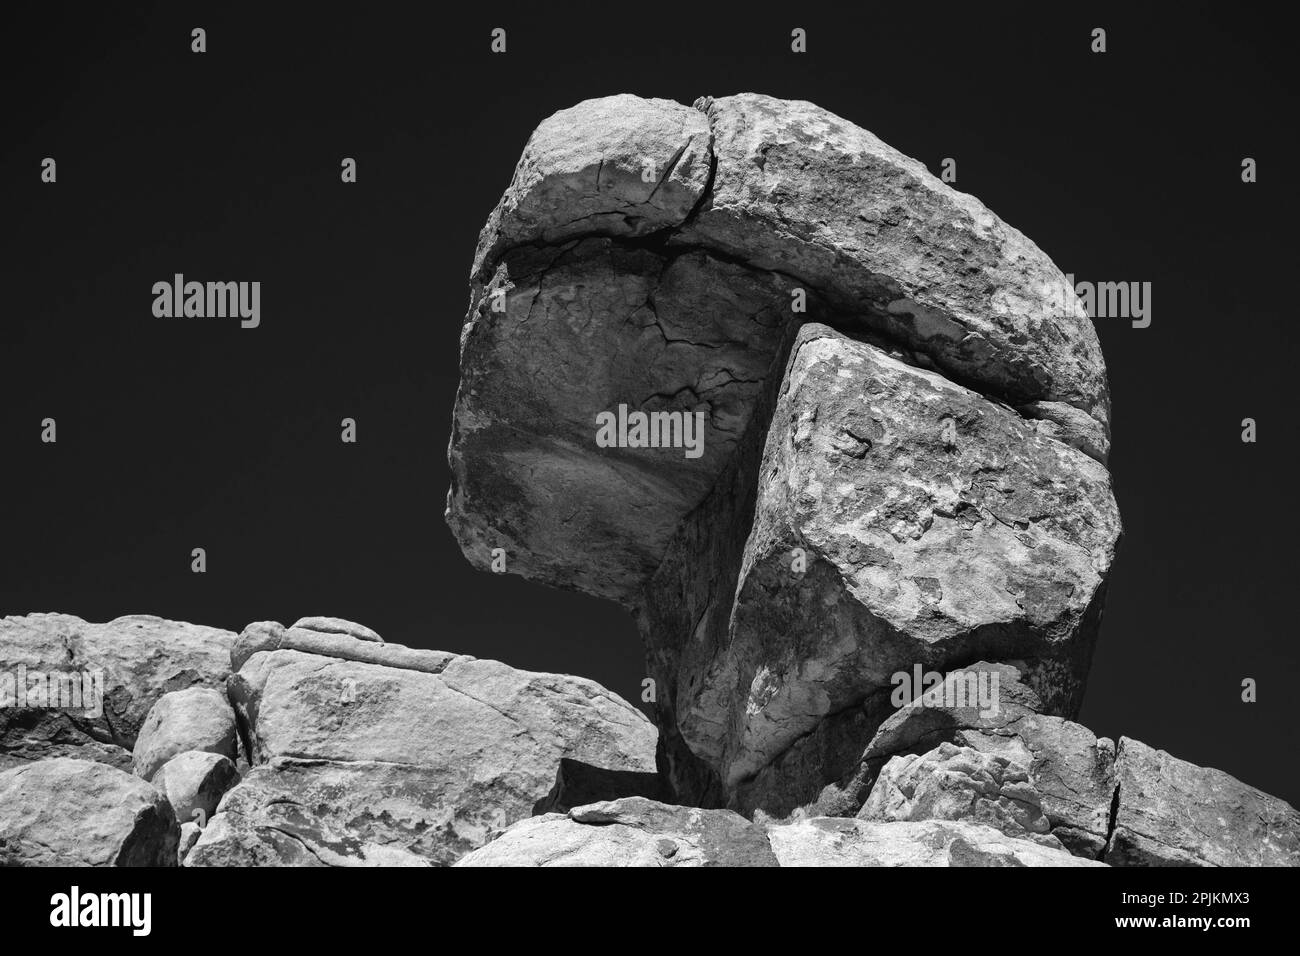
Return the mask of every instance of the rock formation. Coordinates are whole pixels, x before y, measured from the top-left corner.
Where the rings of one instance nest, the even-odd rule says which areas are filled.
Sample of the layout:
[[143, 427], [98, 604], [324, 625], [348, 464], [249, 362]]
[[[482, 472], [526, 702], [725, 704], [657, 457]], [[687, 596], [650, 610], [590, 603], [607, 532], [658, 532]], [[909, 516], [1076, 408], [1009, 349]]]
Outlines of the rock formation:
[[1110, 405], [1098, 338], [1056, 266], [1024, 236], [868, 133], [812, 105], [748, 94], [686, 105], [623, 95], [585, 102], [549, 118], [534, 133], [475, 250], [451, 445], [447, 518], [469, 561], [618, 602], [635, 614], [655, 695], [655, 723], [598, 684], [448, 652], [391, 645], [366, 626], [328, 616], [249, 624], [240, 634], [143, 616], [96, 625], [54, 613], [0, 619], [0, 865], [558, 866], [1100, 866], [1300, 864], [1300, 814], [1283, 801], [1128, 738], [1099, 738], [1076, 722], [1121, 526], [1107, 469]]
[[[649, 721], [623, 700], [585, 679], [519, 671], [500, 663], [376, 642], [350, 633], [258, 622], [239, 634], [203, 628], [229, 663], [191, 688], [168, 692], [138, 677], [140, 667], [116, 667], [105, 684], [106, 698], [133, 701], [142, 712], [135, 754], [173, 755], [121, 767], [124, 748], [90, 738], [49, 740], [46, 729], [73, 718], [64, 707], [6, 707], [0, 779], [0, 865], [550, 866], [555, 865], [703, 866], [842, 865], [1295, 865], [1300, 863], [1300, 814], [1280, 800], [1127, 738], [1114, 743], [1062, 718], [1041, 713], [1042, 703], [1013, 665], [976, 662], [966, 673], [998, 675], [996, 713], [947, 693], [957, 674], [885, 718], [846, 772], [788, 818], [680, 805], [655, 765], [656, 733]], [[152, 663], [148, 673], [176, 673], [179, 661], [194, 661], [193, 625], [154, 619], [134, 650]], [[52, 615], [0, 619], [0, 674], [45, 645]], [[57, 615], [65, 639], [109, 629]], [[366, 659], [379, 646], [389, 663]], [[213, 675], [222, 677], [224, 692], [211, 690]], [[236, 727], [232, 760], [226, 727]]]
[[[939, 671], [978, 659], [1016, 660], [1048, 713], [1072, 717], [1081, 700], [1120, 524], [1106, 468], [1110, 400], [1096, 332], [1059, 271], [1027, 238], [868, 133], [812, 105], [748, 94], [684, 105], [625, 96], [589, 101], [554, 115], [536, 130], [478, 244], [462, 341], [462, 381], [454, 415], [448, 520], [470, 561], [485, 567], [503, 551], [510, 572], [622, 602], [637, 616], [656, 686], [664, 765], [680, 801], [788, 813], [840, 775], [886, 714], [891, 675], [917, 664]], [[604, 447], [594, 439], [597, 415], [617, 408], [703, 418], [703, 452], [693, 459], [674, 447]]]

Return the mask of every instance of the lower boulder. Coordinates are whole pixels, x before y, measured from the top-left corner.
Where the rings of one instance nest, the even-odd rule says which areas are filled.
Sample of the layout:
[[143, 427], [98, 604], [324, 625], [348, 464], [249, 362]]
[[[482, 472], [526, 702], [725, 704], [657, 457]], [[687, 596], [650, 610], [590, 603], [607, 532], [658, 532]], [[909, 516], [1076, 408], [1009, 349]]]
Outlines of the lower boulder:
[[186, 865], [291, 865], [450, 864], [525, 817], [554, 794], [563, 760], [612, 773], [587, 779], [641, 784], [655, 773], [656, 730], [646, 717], [625, 701], [587, 679], [516, 670], [498, 662], [447, 654], [418, 661], [419, 670], [358, 660], [360, 649], [345, 643], [383, 648], [394, 662], [403, 660], [400, 645], [378, 645], [335, 633], [334, 656], [293, 649], [255, 650], [231, 678], [229, 689], [253, 768], [226, 796], [186, 860]]
[[1120, 739], [1115, 763], [1116, 797], [1114, 826], [1103, 857], [1113, 865], [1140, 866], [1300, 866], [1300, 813], [1284, 801], [1244, 784], [1220, 770], [1199, 767], [1125, 736]]
[[[1054, 839], [1075, 855], [1119, 866], [1185, 865], [1220, 866], [1300, 865], [1300, 814], [1284, 801], [1250, 787], [1221, 771], [1199, 767], [1124, 736], [1118, 745], [1075, 722], [1037, 712], [1042, 705], [1015, 665], [980, 663], [944, 675], [943, 682], [886, 718], [865, 749], [854, 772], [825, 790], [809, 810], [816, 814], [895, 820], [943, 819], [988, 823], [1006, 830], [1010, 821], [1041, 834], [1033, 808], [1035, 799]], [[996, 706], [983, 709], [959, 689], [975, 680], [993, 689]], [[1012, 767], [1023, 767], [1028, 777], [1022, 781]]]
[[517, 823], [492, 843], [466, 856], [456, 866], [597, 866], [644, 867], [778, 866], [762, 827], [733, 812], [667, 805], [639, 796], [576, 807], [565, 814], [548, 814]]
[[0, 773], [0, 866], [176, 866], [179, 829], [170, 804], [154, 787], [124, 771], [97, 762], [71, 758], [59, 758], [22, 765]]
[[239, 774], [233, 762], [224, 755], [204, 751], [185, 751], [167, 762], [152, 776], [151, 784], [169, 800], [179, 824], [196, 823], [200, 828], [214, 812], [221, 798], [239, 779]]
[[862, 866], [885, 867], [918, 866], [962, 867], [1071, 866], [1099, 866], [1103, 865], [1033, 841], [1011, 837], [991, 827], [966, 821], [944, 820], [881, 822], [831, 817], [818, 817], [769, 829], [771, 846], [782, 866]]

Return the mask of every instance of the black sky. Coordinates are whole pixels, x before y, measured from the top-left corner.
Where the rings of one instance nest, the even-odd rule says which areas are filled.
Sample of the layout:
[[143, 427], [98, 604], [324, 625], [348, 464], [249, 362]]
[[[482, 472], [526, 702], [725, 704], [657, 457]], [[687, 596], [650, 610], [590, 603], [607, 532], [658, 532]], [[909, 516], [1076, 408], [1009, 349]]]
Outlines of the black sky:
[[[547, 115], [589, 97], [624, 92], [681, 100], [746, 91], [810, 100], [864, 127], [937, 172], [943, 156], [958, 160], [958, 187], [977, 196], [1079, 279], [1152, 282], [1152, 327], [1098, 319], [1114, 400], [1113, 476], [1125, 527], [1082, 721], [1101, 735], [1126, 734], [1300, 803], [1300, 770], [1290, 758], [1300, 661], [1289, 611], [1295, 561], [1293, 372], [1297, 340], [1286, 287], [1297, 269], [1296, 207], [1288, 165], [1296, 156], [1293, 32], [1261, 6], [1179, 7], [1176, 13], [1091, 4], [1073, 12], [1029, 4], [785, 5], [769, 15], [756, 5], [475, 5], [462, 14], [436, 4], [312, 6], [163, 4], [4, 6], [5, 121], [0, 156], [5, 304], [0, 323], [0, 614], [56, 609], [97, 621], [139, 612], [239, 629], [250, 621], [327, 614], [360, 620], [393, 641], [495, 657], [525, 668], [585, 674], [634, 699], [644, 670], [632, 621], [613, 605], [470, 569], [441, 520], [448, 480], [445, 458], [473, 243], [532, 129]], [[243, 331], [235, 320], [155, 319], [150, 287], [173, 275], [262, 281], [262, 327]], [[359, 183], [339, 183], [341, 157], [358, 159]], [[808, 29], [809, 53], [788, 52], [792, 27]], [[489, 31], [507, 28], [508, 54], [489, 54]], [[1259, 419], [1259, 443], [1240, 442], [1242, 417]], [[358, 420], [358, 444], [338, 441], [343, 416]], [[1240, 182], [1242, 157], [1259, 160], [1259, 183]], [[1259, 703], [1240, 702], [1242, 677], [1259, 680]], [[208, 30], [208, 53], [189, 53], [192, 27]], [[1106, 27], [1109, 52], [1090, 54], [1089, 32]], [[57, 158], [58, 184], [38, 181], [43, 157]], [[40, 444], [42, 418], [57, 419], [58, 444]], [[208, 573], [190, 573], [191, 548], [207, 549]]]

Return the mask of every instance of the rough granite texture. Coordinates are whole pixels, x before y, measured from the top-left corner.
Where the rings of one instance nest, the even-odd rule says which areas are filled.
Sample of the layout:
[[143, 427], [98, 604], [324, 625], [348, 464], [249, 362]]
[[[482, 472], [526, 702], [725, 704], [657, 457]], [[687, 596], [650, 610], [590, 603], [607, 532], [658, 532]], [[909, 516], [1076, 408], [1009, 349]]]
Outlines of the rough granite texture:
[[[546, 119], [533, 134], [475, 249], [451, 442], [447, 520], [470, 562], [618, 602], [635, 616], [653, 683], [655, 722], [589, 679], [520, 671], [498, 662], [389, 644], [367, 626], [325, 615], [251, 624], [240, 634], [141, 616], [95, 625], [61, 614], [0, 620], [0, 674], [102, 668], [106, 693], [102, 715], [38, 699], [0, 709], [0, 864], [367, 866], [1300, 866], [1300, 814], [1282, 800], [1128, 738], [1099, 738], [1076, 722], [1121, 529], [1107, 466], [1111, 407], [1097, 334], [1054, 263], [1026, 237], [868, 132], [811, 104], [747, 94], [683, 104], [624, 95], [586, 101]], [[655, 440], [597, 442], [599, 415], [652, 421]], [[898, 678], [926, 674], [911, 695]]]

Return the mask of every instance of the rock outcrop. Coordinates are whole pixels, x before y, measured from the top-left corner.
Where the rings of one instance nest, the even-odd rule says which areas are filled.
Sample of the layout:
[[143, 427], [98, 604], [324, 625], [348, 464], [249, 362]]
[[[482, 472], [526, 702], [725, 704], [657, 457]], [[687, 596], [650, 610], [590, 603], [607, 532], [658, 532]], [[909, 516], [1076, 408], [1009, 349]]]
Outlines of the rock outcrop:
[[[799, 821], [782, 833], [818, 834], [827, 859], [1045, 861], [1052, 853], [1111, 862], [1294, 862], [1295, 814], [1287, 804], [1123, 740], [1119, 747], [1076, 723], [1121, 527], [1108, 471], [1110, 400], [1097, 334], [1062, 273], [1029, 239], [874, 136], [811, 104], [745, 94], [682, 104], [623, 96], [588, 101], [554, 115], [537, 128], [475, 250], [449, 461], [448, 521], [470, 562], [616, 601], [633, 612], [644, 643], [660, 733], [659, 766], [675, 803]], [[550, 859], [616, 852], [570, 816], [528, 822], [482, 858]], [[991, 709], [946, 698], [897, 700], [900, 676], [1003, 681]], [[1197, 837], [1216, 805], [1231, 837]], [[967, 852], [991, 839], [1030, 847]], [[873, 850], [916, 838], [916, 853]], [[1196, 807], [1189, 818], [1171, 809], [1184, 799]]]
[[1042, 797], [1030, 781], [1028, 769], [1004, 756], [954, 746], [946, 742], [927, 754], [895, 756], [885, 765], [857, 818], [878, 821], [962, 820], [991, 826], [1010, 836], [1033, 839], [1042, 844], [1064, 849], [1056, 838], [1049, 835], [1050, 825], [1042, 810]]
[[[1106, 467], [1110, 411], [1105, 369], [1094, 329], [1059, 269], [1023, 235], [866, 131], [807, 103], [747, 94], [685, 105], [625, 96], [588, 101], [547, 119], [534, 134], [475, 251], [450, 452], [449, 522], [470, 561], [620, 602], [636, 614], [657, 688], [664, 765], [680, 800], [749, 811], [789, 812], [839, 776], [890, 709], [879, 704], [893, 674], [917, 665], [942, 670], [977, 659], [1017, 660], [1047, 713], [1071, 718], [1081, 701], [1120, 525]], [[617, 415], [617, 436], [596, 428]], [[674, 430], [697, 417], [699, 435]]]
[[731, 811], [668, 806], [639, 797], [573, 808], [566, 814], [546, 814], [516, 824], [487, 846], [464, 857], [457, 867], [507, 866], [752, 867], [793, 866], [1100, 866], [1104, 864], [1072, 856], [1060, 847], [1012, 837], [989, 826], [970, 822], [877, 822], [821, 816], [794, 823], [770, 826], [754, 823]]
[[656, 722], [594, 682], [388, 642], [363, 625], [325, 615], [250, 624], [241, 634], [138, 616], [95, 625], [61, 614], [0, 620], [0, 865], [363, 866], [1300, 866], [1300, 813], [1281, 800], [1123, 736], [1117, 743], [1076, 723], [1121, 528], [1108, 470], [1110, 403], [1097, 336], [1056, 266], [1024, 236], [869, 133], [812, 105], [749, 94], [683, 105], [622, 95], [586, 102], [548, 118], [535, 132], [475, 251], [451, 444], [447, 520], [471, 562], [621, 603], [634, 614], [645, 648]]
[[[246, 628], [232, 653], [239, 666], [228, 683], [252, 768], [228, 794], [186, 859], [186, 865], [331, 865], [448, 864], [483, 844], [552, 796], [564, 760], [610, 773], [616, 781], [654, 773], [655, 730], [639, 711], [594, 683], [578, 678], [518, 671], [498, 662], [404, 648], [337, 634], [308, 652], [294, 629], [263, 622]], [[374, 650], [388, 663], [375, 663]]]
[[1300, 814], [1286, 802], [1244, 784], [1220, 770], [1199, 767], [1124, 736], [1118, 742], [1114, 775], [1116, 790], [1113, 831], [1105, 849], [1104, 859], [1113, 865], [1300, 866]]
[[[1011, 770], [1018, 786], [1012, 795], [1041, 810], [1051, 835], [1074, 854], [1120, 866], [1175, 865], [1227, 866], [1300, 865], [1300, 813], [1282, 800], [1251, 788], [1218, 770], [1198, 767], [1130, 738], [1098, 738], [1082, 725], [1036, 711], [1038, 700], [1013, 666], [978, 663], [965, 673], [998, 673], [999, 703], [996, 714], [985, 714], [978, 706], [952, 705], [951, 679], [889, 716], [863, 751], [856, 769], [836, 784], [826, 787], [811, 811], [839, 815], [857, 814], [874, 819], [975, 819], [1006, 828], [988, 816], [989, 805], [976, 799], [965, 812], [954, 812], [964, 795], [992, 795], [991, 782], [952, 776], [949, 758], [960, 755], [965, 767], [1000, 765], [1004, 784]], [[915, 795], [929, 792], [930, 809]]]
[[[33, 614], [0, 618], [0, 769], [32, 761], [64, 756], [96, 760], [130, 771], [136, 737], [149, 711], [164, 694], [193, 687], [224, 689], [235, 634], [221, 629], [173, 621], [147, 615], [130, 615], [97, 625], [68, 614]], [[18, 682], [27, 683], [23, 703], [14, 700]], [[51, 706], [49, 688], [54, 687], [62, 702]]]
[[[300, 628], [259, 621], [224, 646], [239, 664], [223, 694], [201, 686], [160, 696], [137, 732], [137, 754], [170, 755], [158, 766], [144, 758], [137, 777], [104, 762], [60, 757], [22, 762], [0, 773], [0, 865], [237, 866], [625, 865], [629, 866], [982, 865], [1300, 865], [1300, 815], [1285, 802], [1127, 738], [1116, 743], [1049, 713], [1015, 664], [981, 662], [948, 674], [921, 697], [886, 716], [846, 773], [786, 819], [676, 803], [670, 783], [656, 768], [656, 731], [640, 711], [586, 679], [520, 671], [494, 661], [382, 644], [347, 630], [334, 631], [327, 645], [289, 635]], [[790, 779], [802, 758], [796, 746], [783, 759]], [[383, 647], [388, 663], [373, 663], [361, 645]], [[153, 659], [166, 655], [166, 637], [140, 652]], [[238, 752], [231, 758], [227, 737], [230, 719], [237, 728]], [[170, 753], [187, 743], [208, 748]]]

